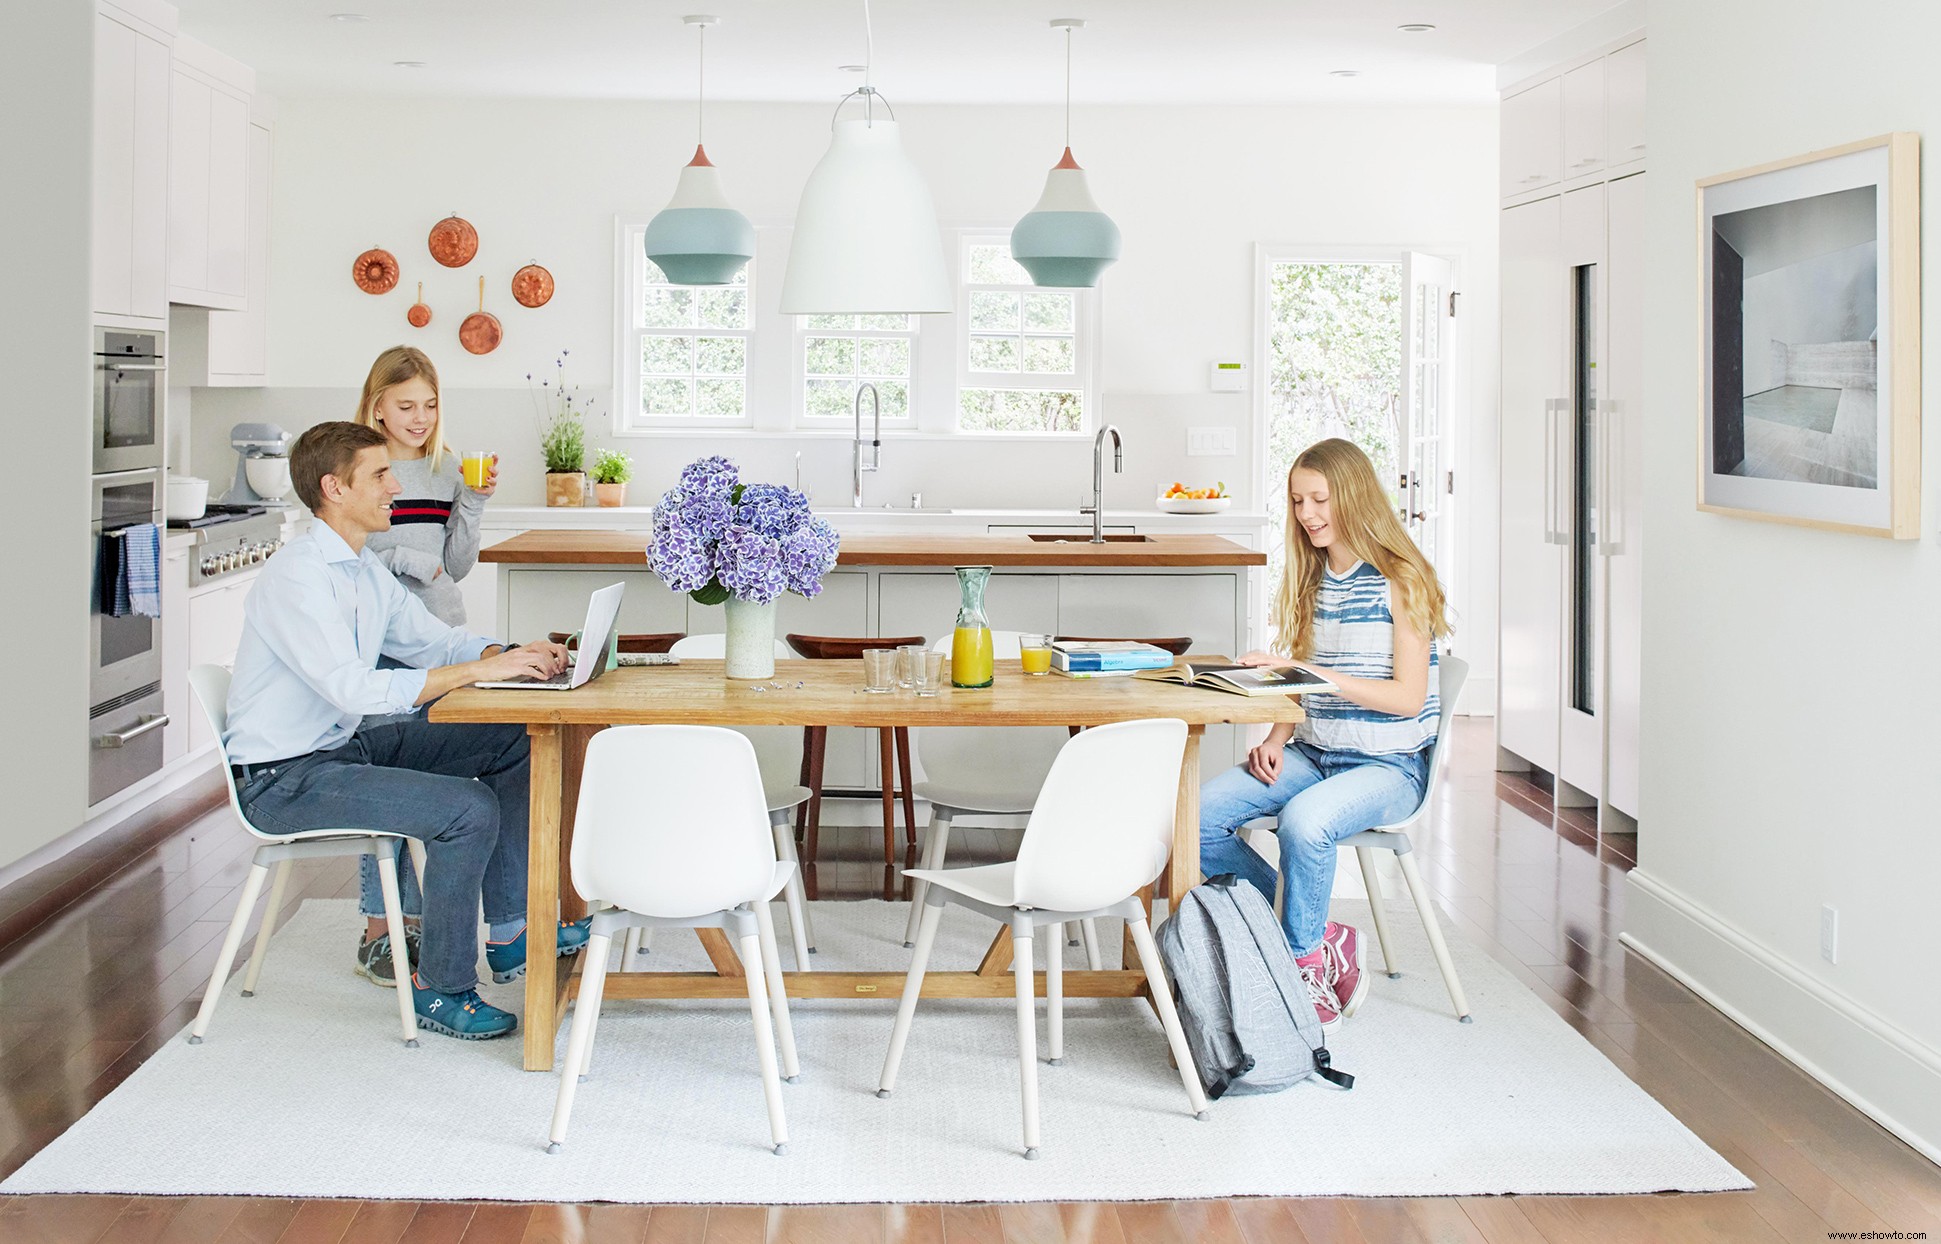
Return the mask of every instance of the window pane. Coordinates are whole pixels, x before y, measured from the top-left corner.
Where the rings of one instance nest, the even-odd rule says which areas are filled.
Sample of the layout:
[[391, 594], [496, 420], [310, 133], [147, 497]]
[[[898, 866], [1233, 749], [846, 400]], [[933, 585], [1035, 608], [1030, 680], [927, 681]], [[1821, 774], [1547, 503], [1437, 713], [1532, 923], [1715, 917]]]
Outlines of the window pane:
[[1018, 338], [1013, 337], [972, 337], [970, 341], [969, 364], [972, 371], [1015, 372], [1019, 370]]
[[660, 286], [650, 286], [646, 292], [642, 314], [642, 326], [653, 328], [687, 327], [693, 323], [694, 311], [693, 290]]
[[879, 394], [883, 418], [906, 417], [909, 412], [907, 383], [897, 381], [883, 381], [878, 383]]
[[740, 418], [745, 412], [745, 382], [740, 379], [714, 379], [704, 378], [697, 381], [698, 401], [696, 413], [702, 417], [719, 418]]
[[666, 286], [671, 284], [662, 269], [650, 259], [644, 261], [643, 272], [643, 280], [649, 287], [656, 286]]
[[740, 337], [702, 337], [698, 341], [695, 369], [697, 373], [740, 376], [746, 371], [746, 342]]
[[1024, 299], [1024, 326], [1030, 330], [1069, 332], [1073, 330], [1075, 301], [1074, 296], [1067, 294], [1039, 294], [1027, 294]]
[[693, 411], [693, 382], [686, 378], [649, 378], [642, 379], [642, 413], [651, 416], [688, 416]]
[[970, 297], [970, 327], [977, 331], [1017, 331], [1020, 323], [1019, 295], [1011, 292], [973, 291]]
[[1069, 374], [1074, 370], [1074, 347], [1072, 337], [1029, 337], [1025, 339], [1023, 370], [1027, 372]]
[[701, 327], [739, 329], [747, 327], [747, 293], [745, 289], [725, 288], [710, 288], [697, 291], [699, 323]]
[[912, 329], [912, 316], [908, 314], [874, 314], [855, 317], [858, 322], [856, 326], [864, 330], [906, 332]]
[[849, 417], [853, 414], [852, 397], [854, 386], [852, 382], [845, 380], [822, 380], [812, 379], [807, 382], [805, 392], [805, 414], [816, 417]]
[[879, 377], [907, 377], [910, 373], [910, 342], [904, 339], [869, 339], [861, 342], [862, 354], [861, 374]]
[[642, 344], [642, 372], [648, 375], [688, 375], [693, 367], [694, 339], [690, 337], [650, 335], [644, 338]]
[[980, 244], [969, 247], [968, 274], [972, 284], [1010, 284], [1031, 285], [1031, 278], [1012, 258], [1008, 245]]
[[965, 389], [960, 396], [959, 427], [967, 431], [1018, 432], [1076, 432], [1082, 428], [1082, 400], [1079, 392], [1067, 391]]
[[805, 317], [808, 329], [831, 330], [854, 329], [857, 316], [847, 314], [819, 314]]
[[855, 340], [848, 338], [812, 338], [805, 341], [805, 372], [810, 375], [831, 376], [853, 376], [855, 372]]

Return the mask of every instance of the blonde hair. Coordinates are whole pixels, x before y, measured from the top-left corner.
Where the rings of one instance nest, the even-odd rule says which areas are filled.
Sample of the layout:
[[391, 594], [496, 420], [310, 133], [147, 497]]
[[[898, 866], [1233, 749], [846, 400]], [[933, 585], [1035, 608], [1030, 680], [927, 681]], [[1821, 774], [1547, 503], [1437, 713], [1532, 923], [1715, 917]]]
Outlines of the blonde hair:
[[422, 378], [431, 386], [436, 420], [425, 447], [430, 469], [437, 472], [445, 453], [451, 452], [445, 440], [437, 372], [429, 357], [415, 347], [395, 346], [382, 352], [373, 363], [365, 381], [354, 418], [354, 423], [383, 432], [376, 411], [377, 402], [388, 390], [411, 379]]
[[1270, 619], [1278, 647], [1297, 660], [1313, 656], [1315, 607], [1326, 564], [1326, 551], [1311, 544], [1293, 514], [1293, 472], [1304, 469], [1317, 472], [1326, 480], [1334, 535], [1357, 558], [1369, 563], [1397, 589], [1401, 617], [1418, 632], [1436, 639], [1451, 633], [1445, 614], [1445, 598], [1432, 567], [1402, 526], [1366, 454], [1352, 442], [1334, 437], [1316, 443], [1302, 452], [1290, 467], [1285, 493], [1288, 504], [1284, 573]]

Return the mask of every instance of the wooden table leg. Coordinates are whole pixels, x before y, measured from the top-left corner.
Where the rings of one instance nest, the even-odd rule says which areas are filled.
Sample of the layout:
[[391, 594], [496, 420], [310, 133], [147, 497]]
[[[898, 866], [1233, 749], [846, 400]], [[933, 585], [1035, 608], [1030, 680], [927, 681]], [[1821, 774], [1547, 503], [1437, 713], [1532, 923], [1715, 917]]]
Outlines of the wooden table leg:
[[894, 867], [895, 861], [895, 817], [894, 812], [895, 798], [894, 787], [895, 783], [894, 728], [884, 727], [879, 730], [879, 765], [881, 781], [881, 796], [883, 811], [883, 850], [885, 867]]
[[1204, 725], [1190, 725], [1182, 762], [1172, 852], [1166, 873], [1168, 897], [1175, 903], [1201, 881], [1199, 862], [1200, 816], [1200, 748], [1205, 729]]
[[560, 1013], [557, 986], [556, 938], [558, 928], [553, 914], [558, 908], [563, 785], [561, 728], [552, 723], [528, 723], [530, 745], [528, 917], [524, 1028], [524, 1068], [529, 1071], [549, 1071], [553, 1068], [555, 1039]]
[[894, 741], [902, 789], [902, 801], [905, 818], [905, 845], [907, 851], [914, 853], [917, 845], [915, 828], [916, 818], [914, 806], [912, 758], [910, 736], [908, 727], [896, 727]]
[[700, 928], [695, 931], [717, 974], [729, 977], [740, 977], [746, 974], [739, 955], [724, 931], [718, 928]]
[[603, 726], [571, 725], [562, 728], [560, 834], [558, 871], [560, 899], [559, 920], [578, 921], [588, 915], [587, 904], [574, 887], [571, 877], [570, 862], [580, 784], [587, 747], [593, 735]]
[[1003, 974], [1010, 968], [1015, 952], [1011, 931], [1008, 926], [1001, 926], [976, 970], [977, 975], [990, 976]]

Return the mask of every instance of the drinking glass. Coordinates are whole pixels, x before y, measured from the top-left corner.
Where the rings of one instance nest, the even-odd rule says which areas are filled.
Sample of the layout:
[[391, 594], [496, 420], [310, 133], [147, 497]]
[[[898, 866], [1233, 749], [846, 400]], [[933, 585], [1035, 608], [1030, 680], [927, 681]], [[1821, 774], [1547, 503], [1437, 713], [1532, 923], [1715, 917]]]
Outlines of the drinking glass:
[[1019, 638], [1021, 668], [1025, 675], [1045, 675], [1051, 668], [1050, 637], [1042, 634], [1021, 634]]
[[926, 644], [913, 644], [897, 647], [897, 684], [900, 689], [908, 690], [916, 685], [918, 671], [921, 667], [927, 648]]
[[922, 651], [916, 664], [915, 692], [920, 697], [937, 696], [946, 678], [946, 654], [940, 651], [926, 650]]
[[862, 652], [866, 686], [866, 690], [871, 693], [888, 693], [896, 688], [897, 650], [892, 648], [877, 649], [867, 649]]
[[464, 483], [468, 488], [477, 489], [483, 488], [489, 475], [491, 465], [496, 455], [490, 452], [467, 452], [462, 459], [462, 471]]

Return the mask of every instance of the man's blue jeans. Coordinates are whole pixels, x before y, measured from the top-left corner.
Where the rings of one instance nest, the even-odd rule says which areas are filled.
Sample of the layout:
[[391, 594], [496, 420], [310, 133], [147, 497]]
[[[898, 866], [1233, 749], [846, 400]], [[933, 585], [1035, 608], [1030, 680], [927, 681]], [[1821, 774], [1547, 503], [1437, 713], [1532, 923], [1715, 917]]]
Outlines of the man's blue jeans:
[[528, 826], [529, 742], [521, 726], [432, 723], [419, 718], [361, 728], [345, 746], [252, 772], [238, 793], [250, 821], [266, 833], [285, 834], [315, 829], [348, 828], [394, 832], [425, 840], [428, 852], [419, 976], [430, 989], [459, 994], [477, 986], [479, 905], [490, 924], [522, 920], [526, 914]]
[[1253, 776], [1243, 763], [1205, 782], [1201, 792], [1200, 867], [1206, 876], [1230, 873], [1252, 884], [1272, 902], [1276, 886], [1275, 871], [1236, 832], [1250, 821], [1271, 816], [1278, 817], [1279, 871], [1284, 881], [1283, 927], [1295, 956], [1307, 955], [1322, 943], [1336, 863], [1337, 844], [1355, 833], [1403, 819], [1419, 805], [1426, 782], [1429, 749], [1406, 755], [1376, 756], [1329, 751], [1296, 741], [1286, 747], [1279, 779], [1269, 787]]

